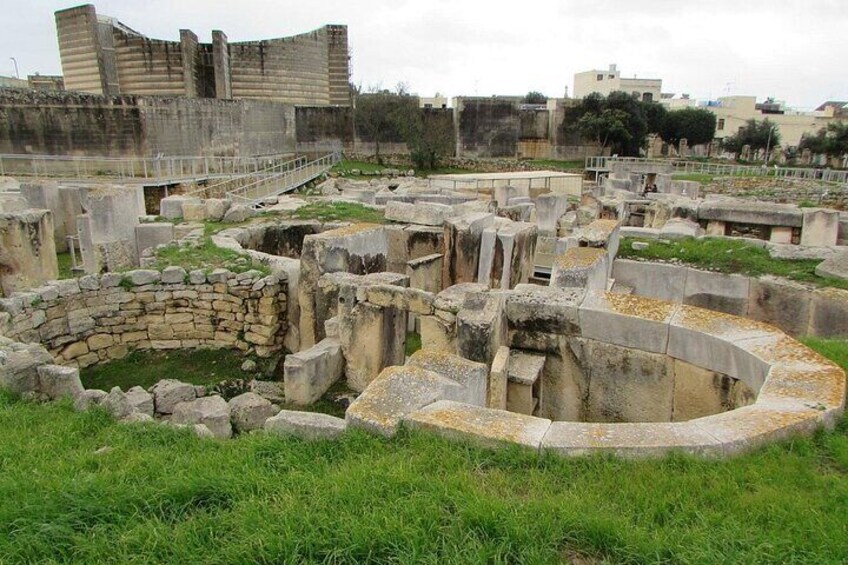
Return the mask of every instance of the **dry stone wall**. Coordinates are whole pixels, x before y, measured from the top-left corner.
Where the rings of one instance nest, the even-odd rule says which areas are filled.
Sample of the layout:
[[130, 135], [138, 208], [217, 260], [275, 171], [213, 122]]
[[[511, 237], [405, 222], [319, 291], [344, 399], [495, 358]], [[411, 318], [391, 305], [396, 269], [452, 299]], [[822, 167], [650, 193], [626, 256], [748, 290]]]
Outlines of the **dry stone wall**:
[[6, 337], [19, 342], [40, 343], [48, 349], [58, 364], [84, 367], [125, 356], [134, 349], [235, 348], [246, 351], [253, 349], [258, 356], [267, 356], [281, 349], [288, 322], [286, 314], [286, 297], [287, 281], [284, 275], [264, 276], [256, 270], [238, 274], [223, 270], [216, 270], [208, 274], [198, 271], [187, 272], [180, 267], [168, 267], [165, 271], [139, 270], [51, 282], [44, 286], [0, 300], [0, 331]]

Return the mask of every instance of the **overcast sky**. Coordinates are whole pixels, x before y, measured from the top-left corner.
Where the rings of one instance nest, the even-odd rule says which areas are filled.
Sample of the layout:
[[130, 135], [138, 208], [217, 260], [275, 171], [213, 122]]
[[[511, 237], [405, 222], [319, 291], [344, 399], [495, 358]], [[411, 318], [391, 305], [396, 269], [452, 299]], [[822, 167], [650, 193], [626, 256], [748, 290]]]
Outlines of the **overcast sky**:
[[[703, 100], [729, 94], [772, 96], [799, 108], [810, 109], [827, 99], [848, 100], [848, 0], [717, 0], [694, 2], [683, 0], [537, 0], [530, 2], [435, 0], [300, 0], [101, 0], [95, 3], [98, 13], [115, 17], [135, 30], [158, 39], [178, 40], [180, 27], [192, 29], [202, 41], [210, 41], [211, 29], [222, 29], [231, 41], [264, 39], [305, 32], [329, 23], [348, 25], [353, 82], [367, 86], [393, 87], [402, 81], [420, 95], [469, 95], [522, 94], [534, 89], [557, 98], [573, 88], [573, 73], [617, 64], [624, 77], [663, 78], [663, 92], [688, 93]], [[56, 74], [61, 73], [53, 11], [78, 4], [53, 0], [0, 0], [0, 75], [14, 75], [13, 56], [23, 77], [29, 73]]]

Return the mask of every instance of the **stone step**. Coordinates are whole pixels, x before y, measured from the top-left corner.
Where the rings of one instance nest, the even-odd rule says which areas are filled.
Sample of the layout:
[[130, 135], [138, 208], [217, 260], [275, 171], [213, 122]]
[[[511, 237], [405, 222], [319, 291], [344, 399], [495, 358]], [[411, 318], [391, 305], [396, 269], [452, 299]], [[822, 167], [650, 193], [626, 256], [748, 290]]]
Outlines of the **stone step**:
[[545, 355], [535, 354], [513, 349], [510, 352], [508, 368], [508, 381], [514, 383], [529, 386], [533, 386], [539, 378], [543, 370], [546, 359]]

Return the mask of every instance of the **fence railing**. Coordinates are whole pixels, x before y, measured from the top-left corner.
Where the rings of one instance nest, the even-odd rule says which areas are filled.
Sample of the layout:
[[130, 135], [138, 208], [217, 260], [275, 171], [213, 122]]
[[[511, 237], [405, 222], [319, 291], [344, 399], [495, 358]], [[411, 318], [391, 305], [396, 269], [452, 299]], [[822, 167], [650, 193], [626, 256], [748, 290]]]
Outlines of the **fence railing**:
[[238, 175], [258, 172], [272, 165], [292, 158], [293, 153], [278, 153], [274, 154], [238, 157], [212, 156], [107, 157], [90, 157], [53, 155], [0, 154], [0, 176], [73, 177], [77, 178], [96, 177], [119, 178], [145, 178], [149, 179], [207, 177], [217, 175]]
[[692, 161], [653, 159], [630, 157], [616, 157], [594, 156], [585, 158], [585, 169], [601, 172], [610, 171], [615, 163], [635, 163], [647, 165], [659, 165], [672, 166], [675, 173], [698, 174], [707, 174], [719, 176], [769, 176], [788, 179], [813, 179], [831, 183], [841, 184], [848, 183], [848, 171], [821, 168], [801, 167], [758, 166]]
[[314, 179], [330, 170], [334, 165], [341, 161], [341, 154], [336, 151], [311, 161], [305, 162], [293, 169], [278, 173], [245, 185], [228, 192], [226, 196], [235, 201], [250, 205], [258, 205], [266, 198], [279, 195], [292, 190]]
[[261, 181], [265, 181], [277, 178], [283, 174], [305, 164], [308, 159], [304, 156], [299, 156], [294, 159], [289, 160], [269, 166], [256, 172], [252, 172], [231, 177], [199, 187], [186, 193], [187, 196], [195, 196], [203, 198], [221, 198], [226, 196], [230, 193], [244, 186], [250, 185]]

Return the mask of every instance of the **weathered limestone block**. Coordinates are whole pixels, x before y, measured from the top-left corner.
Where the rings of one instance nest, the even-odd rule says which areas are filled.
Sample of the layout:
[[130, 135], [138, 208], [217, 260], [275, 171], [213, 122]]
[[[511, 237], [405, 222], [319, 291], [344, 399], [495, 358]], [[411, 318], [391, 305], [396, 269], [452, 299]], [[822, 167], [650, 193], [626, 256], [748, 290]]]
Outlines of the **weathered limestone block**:
[[190, 401], [196, 399], [196, 394], [194, 386], [190, 384], [171, 379], [166, 379], [158, 382], [152, 389], [154, 397], [155, 411], [159, 414], [171, 414], [178, 403]]
[[582, 337], [612, 344], [658, 353], [665, 353], [668, 342], [669, 323], [677, 307], [672, 303], [630, 295], [593, 291], [588, 292], [579, 310], [579, 314]]
[[522, 284], [506, 295], [506, 315], [510, 334], [521, 334], [523, 339], [540, 342], [534, 349], [545, 349], [546, 335], [578, 335], [580, 331], [578, 309], [585, 296], [585, 291], [581, 289], [564, 289], [527, 284]]
[[505, 294], [498, 292], [487, 292], [468, 295], [463, 305], [457, 316], [457, 351], [461, 357], [489, 365], [494, 357], [497, 350], [505, 342], [507, 335], [505, 308]]
[[0, 213], [0, 289], [5, 297], [17, 290], [22, 290], [38, 286], [49, 280], [58, 279], [58, 273], [52, 213], [47, 210], [27, 210], [14, 213]]
[[298, 285], [298, 299], [300, 307], [300, 327], [301, 348], [310, 347], [320, 340], [324, 320], [317, 320], [316, 291], [319, 280], [324, 273], [345, 272], [355, 274], [377, 273], [385, 270], [388, 244], [384, 227], [370, 224], [358, 224], [304, 237], [301, 258], [300, 279]]
[[39, 382], [39, 391], [52, 400], [58, 399], [64, 397], [68, 397], [73, 399], [83, 393], [84, 389], [80, 380], [78, 369], [71, 367], [66, 367], [55, 365], [42, 365], [37, 367], [38, 378]]
[[400, 313], [392, 309], [375, 306], [364, 301], [356, 304], [346, 315], [340, 315], [340, 341], [346, 363], [345, 372], [349, 387], [360, 392], [377, 376], [384, 367], [401, 364], [403, 360], [403, 346], [406, 334], [406, 322], [405, 313]]
[[536, 213], [539, 232], [549, 236], [556, 236], [558, 229], [558, 221], [568, 210], [570, 205], [567, 195], [550, 193], [539, 195], [536, 200]]
[[267, 419], [264, 425], [265, 432], [281, 435], [289, 435], [308, 440], [330, 440], [339, 438], [346, 431], [347, 425], [346, 420], [325, 414], [283, 410], [276, 415]]
[[801, 235], [801, 245], [808, 246], [832, 246], [837, 244], [839, 225], [839, 213], [837, 210], [817, 208], [805, 208], [803, 211], [803, 225]]
[[205, 221], [207, 218], [207, 209], [206, 204], [200, 201], [195, 202], [183, 202], [182, 207], [183, 219], [186, 221]]
[[494, 224], [494, 215], [485, 213], [476, 213], [446, 220], [444, 230], [444, 241], [445, 257], [443, 265], [442, 286], [446, 288], [457, 283], [474, 282], [477, 276], [480, 253], [480, 247], [483, 231]]
[[509, 348], [505, 346], [499, 347], [493, 360], [489, 377], [489, 382], [487, 402], [486, 406], [493, 409], [506, 410], [507, 400], [508, 376], [510, 352]]
[[136, 410], [125, 393], [118, 387], [113, 387], [107, 395], [100, 401], [100, 405], [116, 419], [120, 420], [127, 417]]
[[736, 315], [743, 316], [747, 313], [750, 288], [750, 278], [740, 275], [732, 275], [702, 271], [690, 268], [687, 274], [683, 300], [684, 304], [691, 305]]
[[526, 283], [533, 274], [535, 250], [538, 232], [535, 224], [520, 222], [510, 222], [497, 228], [486, 228], [481, 238], [480, 258], [478, 268], [478, 282], [489, 287], [507, 290], [521, 283]]
[[803, 211], [794, 205], [776, 204], [759, 201], [750, 201], [734, 199], [712, 199], [701, 202], [698, 208], [698, 217], [702, 220], [714, 220], [733, 223], [763, 225], [795, 227], [801, 227], [803, 220]]
[[848, 336], [848, 290], [833, 288], [821, 288], [810, 293], [810, 308], [809, 325], [807, 331], [809, 335], [824, 337]]
[[452, 313], [447, 315], [454, 317], [454, 320], [450, 321], [435, 315], [431, 316], [420, 316], [419, 323], [421, 336], [422, 348], [453, 353], [457, 352], [456, 343], [456, 328], [455, 317]]
[[404, 416], [431, 403], [451, 395], [461, 394], [461, 385], [430, 371], [414, 366], [394, 366], [384, 369], [379, 375], [347, 409], [345, 418], [349, 427], [361, 428], [371, 432], [390, 437], [396, 434]]
[[53, 364], [53, 358], [45, 348], [37, 344], [25, 344], [14, 342], [5, 338], [0, 338], [0, 387], [5, 389], [15, 394], [21, 394], [29, 392], [38, 392], [40, 380], [38, 366]]
[[168, 266], [162, 271], [161, 278], [161, 282], [167, 284], [182, 284], [185, 282], [187, 275], [186, 271], [182, 267], [174, 266]]
[[238, 223], [243, 222], [257, 214], [250, 206], [235, 204], [229, 207], [225, 213], [222, 220], [229, 223]]
[[452, 215], [453, 210], [451, 206], [435, 203], [429, 203], [426, 205], [418, 205], [392, 200], [387, 203], [385, 213], [386, 219], [409, 224], [414, 224], [432, 226], [442, 226], [444, 222]]
[[623, 347], [593, 340], [583, 340], [575, 349], [589, 384], [589, 389], [581, 419], [592, 422], [666, 422], [671, 421], [674, 389], [674, 373], [671, 360], [664, 354], [649, 353], [638, 349]]
[[678, 360], [673, 360], [674, 376], [674, 393], [672, 421], [678, 422], [690, 420], [730, 410], [750, 404], [755, 400], [755, 394], [739, 380]]
[[747, 317], [774, 325], [792, 336], [800, 336], [807, 334], [810, 315], [812, 291], [808, 286], [785, 279], [774, 277], [765, 276], [757, 279], [750, 278]]
[[154, 413], [154, 400], [153, 395], [148, 392], [139, 385], [128, 390], [125, 394], [127, 399], [135, 411], [152, 417]]
[[98, 406], [107, 395], [106, 391], [95, 389], [86, 389], [74, 399], [74, 408], [79, 411], [84, 411], [94, 406]]
[[538, 450], [551, 424], [551, 420], [444, 400], [430, 404], [403, 417], [404, 425], [414, 429], [426, 430], [450, 439], [470, 440], [486, 447], [500, 447], [511, 444], [515, 444]]
[[436, 294], [442, 291], [441, 282], [441, 275], [443, 267], [443, 254], [431, 254], [407, 262], [406, 267], [406, 273], [410, 280], [409, 287], [419, 289]]
[[688, 268], [683, 266], [658, 263], [650, 263], [621, 259], [615, 259], [613, 266], [612, 277], [619, 283], [633, 288], [635, 293], [642, 296], [675, 302], [683, 302]]
[[609, 270], [609, 258], [608, 253], [604, 248], [581, 247], [573, 247], [554, 259], [550, 282], [550, 286], [557, 288], [577, 288], [589, 290], [606, 290]]
[[204, 424], [216, 438], [229, 438], [232, 434], [229, 406], [225, 400], [219, 396], [210, 396], [179, 403], [174, 407], [171, 422], [175, 424], [191, 425], [196, 424]]
[[561, 421], [552, 423], [541, 444], [542, 449], [559, 455], [580, 457], [597, 453], [606, 453], [628, 458], [645, 457], [658, 457], [673, 452], [679, 452], [709, 456], [720, 456], [724, 452], [720, 442], [693, 422], [681, 423], [636, 423], [632, 424], [565, 422]]
[[209, 220], [216, 221], [222, 221], [231, 204], [231, 201], [223, 199], [216, 199], [212, 198], [205, 201], [206, 211], [206, 215]]
[[339, 340], [335, 338], [326, 338], [309, 349], [287, 355], [284, 362], [284, 370], [285, 396], [287, 401], [296, 404], [307, 405], [315, 402], [344, 374], [344, 360]]
[[832, 429], [839, 421], [844, 411], [847, 385], [844, 371], [837, 365], [823, 358], [809, 358], [802, 362], [790, 362], [778, 363], [772, 366], [767, 379], [757, 396], [757, 402], [762, 404], [777, 405], [804, 410], [813, 407], [818, 411], [825, 426]]
[[774, 340], [786, 336], [777, 330], [763, 323], [726, 314], [684, 305], [679, 308], [669, 323], [668, 356], [741, 380], [754, 391], [758, 391], [766, 377], [770, 365], [742, 346], [762, 339]]
[[265, 421], [278, 413], [279, 409], [266, 399], [259, 395], [253, 392], [246, 392], [230, 400], [228, 404], [233, 428], [237, 433], [243, 433], [263, 428]]
[[513, 349], [510, 353], [508, 364], [507, 383], [507, 410], [511, 412], [533, 415], [538, 407], [538, 393], [541, 377], [547, 360], [544, 355]]
[[462, 389], [459, 396], [451, 396], [450, 400], [481, 406], [486, 406], [488, 367], [484, 364], [467, 360], [455, 355], [436, 350], [422, 349], [413, 354], [406, 363], [409, 366], [416, 366], [435, 373], [454, 381], [461, 385]]
[[822, 277], [828, 277], [842, 279], [848, 279], [848, 251], [843, 251], [823, 261], [815, 269], [816, 274]]
[[669, 238], [700, 237], [704, 233], [699, 224], [690, 220], [679, 218], [672, 218], [665, 223], [660, 230], [660, 237]]
[[160, 200], [160, 214], [163, 218], [170, 219], [179, 219], [184, 217], [183, 205], [187, 203], [192, 203], [196, 204], [201, 202], [198, 198], [188, 197], [176, 195], [177, 196], [169, 196]]

